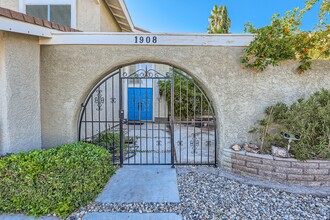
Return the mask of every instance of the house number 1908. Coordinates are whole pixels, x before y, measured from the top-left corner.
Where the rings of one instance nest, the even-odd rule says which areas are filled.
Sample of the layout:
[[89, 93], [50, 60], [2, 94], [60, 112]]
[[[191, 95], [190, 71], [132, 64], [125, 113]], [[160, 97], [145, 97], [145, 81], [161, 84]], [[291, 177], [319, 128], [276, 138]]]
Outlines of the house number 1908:
[[146, 43], [150, 44], [148, 43], [153, 43], [153, 44], [157, 43], [157, 38], [158, 37], [154, 36], [153, 37], [147, 36], [148, 37], [140, 36], [141, 37], [135, 36], [135, 42], [136, 44], [140, 43], [141, 44]]

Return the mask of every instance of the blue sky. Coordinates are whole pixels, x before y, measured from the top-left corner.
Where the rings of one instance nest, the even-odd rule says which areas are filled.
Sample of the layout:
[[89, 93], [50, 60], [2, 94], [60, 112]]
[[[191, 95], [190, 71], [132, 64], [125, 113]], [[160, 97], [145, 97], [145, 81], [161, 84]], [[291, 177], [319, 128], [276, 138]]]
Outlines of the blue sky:
[[[304, 5], [304, 0], [125, 0], [127, 6], [135, 26], [154, 32], [169, 33], [207, 33], [208, 17], [210, 16], [210, 12], [214, 5], [226, 5], [232, 22], [230, 33], [243, 33], [244, 25], [249, 21], [256, 26], [259, 27], [266, 25], [270, 23], [270, 17], [275, 13], [283, 14], [285, 11], [290, 10], [298, 6], [302, 8]], [[309, 12], [304, 18], [302, 28], [305, 30], [311, 30], [317, 22], [318, 7]]]

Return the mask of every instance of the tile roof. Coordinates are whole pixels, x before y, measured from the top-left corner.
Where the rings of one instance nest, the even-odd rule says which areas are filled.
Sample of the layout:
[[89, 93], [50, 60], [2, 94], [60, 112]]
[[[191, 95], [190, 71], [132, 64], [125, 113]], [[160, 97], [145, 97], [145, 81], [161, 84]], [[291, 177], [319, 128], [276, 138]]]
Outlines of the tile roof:
[[27, 15], [23, 13], [18, 12], [8, 9], [0, 7], [0, 16], [15, 20], [16, 20], [32, 24], [40, 26], [47, 28], [65, 32], [80, 32], [79, 30], [66, 26], [61, 25], [56, 23], [45, 20], [35, 17]]

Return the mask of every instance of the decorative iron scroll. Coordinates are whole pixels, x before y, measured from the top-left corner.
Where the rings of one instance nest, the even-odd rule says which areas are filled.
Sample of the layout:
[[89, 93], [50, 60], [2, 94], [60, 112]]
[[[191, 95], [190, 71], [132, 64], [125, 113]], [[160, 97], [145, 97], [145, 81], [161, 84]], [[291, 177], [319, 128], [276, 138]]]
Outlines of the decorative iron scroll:
[[153, 69], [140, 69], [132, 73], [123, 72], [122, 75], [123, 78], [140, 78], [144, 79], [153, 78], [168, 78], [172, 77], [172, 73], [167, 72], [164, 74], [161, 73]]
[[161, 140], [157, 140], [156, 143], [156, 144], [158, 147], [161, 146], [162, 141]]
[[94, 98], [96, 105], [97, 103], [97, 107], [96, 109], [97, 111], [101, 111], [102, 109], [102, 105], [104, 102], [104, 97], [102, 95], [102, 91], [99, 87], [96, 91], [97, 93], [97, 97], [95, 97], [95, 100]]
[[116, 103], [116, 98], [110, 98], [110, 103]]
[[192, 153], [195, 154], [199, 146], [199, 142], [200, 142], [198, 138], [196, 138], [196, 134], [194, 132], [193, 137], [190, 141], [190, 145], [192, 148]]
[[206, 141], [205, 143], [207, 147], [210, 147], [212, 142], [213, 141]]

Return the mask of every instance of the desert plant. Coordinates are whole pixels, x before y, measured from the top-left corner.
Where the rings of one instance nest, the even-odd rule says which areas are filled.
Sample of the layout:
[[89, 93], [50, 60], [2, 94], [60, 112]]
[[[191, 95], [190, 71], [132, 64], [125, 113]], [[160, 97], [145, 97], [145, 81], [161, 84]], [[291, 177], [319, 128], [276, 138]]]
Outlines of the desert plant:
[[219, 6], [219, 8], [216, 4], [211, 11], [211, 15], [209, 18], [208, 34], [225, 34], [229, 33], [229, 30], [231, 25], [231, 21], [229, 17], [228, 16], [228, 12], [226, 6]]
[[294, 157], [301, 160], [312, 159], [329, 159], [330, 157], [329, 139], [330, 133], [330, 91], [323, 89], [322, 90], [313, 94], [307, 99], [299, 99], [294, 103], [289, 106], [283, 103], [279, 103], [266, 109], [264, 119], [258, 121], [258, 126], [250, 132], [258, 133], [260, 141], [264, 140], [265, 152], [269, 152], [269, 147], [272, 145], [286, 147], [288, 143], [280, 137], [280, 132], [285, 132], [291, 134], [297, 134], [301, 136], [301, 140], [292, 143], [290, 152], [294, 155]]

